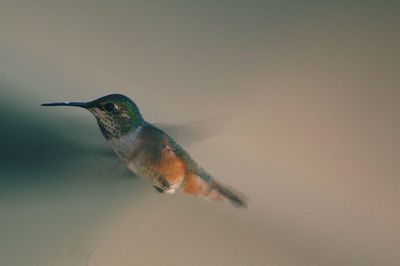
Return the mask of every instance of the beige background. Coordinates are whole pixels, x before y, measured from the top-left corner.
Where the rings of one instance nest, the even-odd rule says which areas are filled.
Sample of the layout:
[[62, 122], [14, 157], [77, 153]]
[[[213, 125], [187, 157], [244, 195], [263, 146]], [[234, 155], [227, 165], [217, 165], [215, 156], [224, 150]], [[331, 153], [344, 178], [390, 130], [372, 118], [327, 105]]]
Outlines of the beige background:
[[[349, 1], [332, 1], [328, 3], [299, 1], [38, 1], [2, 1], [0, 8], [0, 82], [2, 123], [1, 127], [0, 244], [0, 265], [86, 265], [121, 265], [400, 265], [400, 207], [400, 142], [399, 103], [400, 67], [399, 4], [394, 1], [353, 3]], [[94, 119], [84, 110], [68, 108], [40, 108], [39, 103], [54, 100], [90, 100], [114, 92], [126, 94], [137, 103], [147, 121], [180, 124], [202, 122], [211, 134], [201, 141], [184, 141], [177, 137], [199, 163], [221, 181], [241, 191], [250, 198], [249, 208], [245, 211], [183, 195], [167, 196], [156, 193], [153, 188], [140, 179], [124, 176], [114, 169], [122, 167], [106, 160], [85, 158], [95, 147], [106, 147]], [[93, 143], [83, 152], [79, 149], [87, 143]]]

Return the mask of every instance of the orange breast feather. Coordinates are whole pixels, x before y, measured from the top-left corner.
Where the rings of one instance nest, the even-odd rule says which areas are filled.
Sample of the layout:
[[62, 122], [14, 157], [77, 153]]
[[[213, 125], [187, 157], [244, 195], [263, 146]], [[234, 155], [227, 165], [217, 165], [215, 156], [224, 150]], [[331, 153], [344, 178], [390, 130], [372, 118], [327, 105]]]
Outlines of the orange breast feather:
[[184, 179], [185, 173], [186, 171], [184, 162], [179, 158], [176, 155], [176, 154], [167, 148], [164, 148], [161, 152], [161, 158], [157, 166], [157, 172], [159, 172], [164, 179], [171, 185], [180, 185]]

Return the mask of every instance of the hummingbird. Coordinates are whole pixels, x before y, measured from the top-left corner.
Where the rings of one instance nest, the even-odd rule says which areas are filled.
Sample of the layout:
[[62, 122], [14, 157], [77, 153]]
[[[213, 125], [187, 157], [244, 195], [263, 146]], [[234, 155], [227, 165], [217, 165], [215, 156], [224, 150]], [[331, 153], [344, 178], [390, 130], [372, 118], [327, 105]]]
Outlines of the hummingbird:
[[177, 191], [211, 200], [228, 202], [239, 208], [247, 208], [245, 200], [235, 192], [218, 182], [209, 174], [170, 136], [154, 125], [144, 120], [138, 106], [127, 96], [120, 94], [110, 94], [89, 102], [54, 102], [41, 104], [44, 106], [71, 106], [84, 108], [93, 114], [104, 137], [111, 145], [116, 154], [134, 174], [150, 182], [159, 193], [173, 194]]

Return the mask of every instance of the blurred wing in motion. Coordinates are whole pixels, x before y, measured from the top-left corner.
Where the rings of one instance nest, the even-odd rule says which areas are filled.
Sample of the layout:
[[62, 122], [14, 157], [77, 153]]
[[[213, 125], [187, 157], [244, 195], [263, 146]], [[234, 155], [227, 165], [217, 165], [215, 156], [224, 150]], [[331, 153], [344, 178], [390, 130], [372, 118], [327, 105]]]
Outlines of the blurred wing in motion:
[[151, 123], [158, 128], [159, 128], [172, 137], [180, 144], [186, 147], [191, 145], [196, 142], [204, 140], [213, 136], [217, 134], [222, 128], [223, 123], [226, 121], [226, 117], [219, 116], [215, 117], [178, 124], [156, 123]]

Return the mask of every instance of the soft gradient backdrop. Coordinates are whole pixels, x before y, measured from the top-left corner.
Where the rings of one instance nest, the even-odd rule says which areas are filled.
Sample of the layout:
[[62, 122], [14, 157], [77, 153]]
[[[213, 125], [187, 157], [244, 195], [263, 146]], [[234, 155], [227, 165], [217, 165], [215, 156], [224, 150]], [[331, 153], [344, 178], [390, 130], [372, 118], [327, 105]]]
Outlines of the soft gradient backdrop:
[[[0, 264], [9, 266], [26, 265], [97, 265], [400, 265], [400, 259], [400, 115], [400, 5], [398, 1], [177, 1], [3, 1], [0, 5], [0, 109], [2, 117], [0, 136]], [[88, 101], [110, 93], [123, 93], [135, 100], [147, 121], [181, 125], [205, 124], [209, 133], [202, 141], [190, 140], [190, 129], [184, 137], [175, 136], [201, 165], [221, 181], [241, 191], [250, 198], [249, 208], [245, 211], [183, 195], [161, 195], [142, 180], [125, 174], [121, 163], [101, 157], [108, 149], [93, 117], [85, 110], [70, 108], [42, 108], [40, 102], [61, 100]]]

